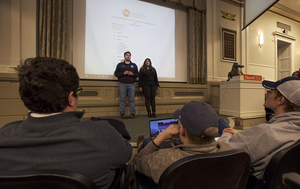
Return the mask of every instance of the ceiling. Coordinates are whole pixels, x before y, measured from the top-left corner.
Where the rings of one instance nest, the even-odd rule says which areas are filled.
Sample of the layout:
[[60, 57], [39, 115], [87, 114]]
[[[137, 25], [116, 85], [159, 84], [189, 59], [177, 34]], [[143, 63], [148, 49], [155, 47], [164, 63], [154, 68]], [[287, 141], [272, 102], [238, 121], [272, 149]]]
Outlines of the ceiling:
[[279, 0], [275, 5], [270, 8], [270, 11], [272, 11], [279, 14], [289, 18], [293, 20], [298, 21], [300, 24], [300, 0]]
[[[291, 19], [300, 23], [300, 0], [279, 0], [276, 4], [272, 6], [269, 10], [273, 12], [281, 15]], [[230, 1], [239, 4], [244, 4], [244, 1], [246, 0], [232, 0]], [[227, 0], [221, 0], [224, 1], [229, 1]], [[248, 0], [250, 1], [252, 0]]]

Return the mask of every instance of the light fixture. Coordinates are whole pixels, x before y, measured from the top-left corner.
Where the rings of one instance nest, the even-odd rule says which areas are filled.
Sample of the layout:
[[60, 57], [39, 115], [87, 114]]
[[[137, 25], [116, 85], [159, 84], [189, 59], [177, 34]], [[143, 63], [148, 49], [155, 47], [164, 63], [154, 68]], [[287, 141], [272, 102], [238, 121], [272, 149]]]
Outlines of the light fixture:
[[259, 35], [259, 47], [261, 48], [263, 45], [263, 34], [261, 32]]

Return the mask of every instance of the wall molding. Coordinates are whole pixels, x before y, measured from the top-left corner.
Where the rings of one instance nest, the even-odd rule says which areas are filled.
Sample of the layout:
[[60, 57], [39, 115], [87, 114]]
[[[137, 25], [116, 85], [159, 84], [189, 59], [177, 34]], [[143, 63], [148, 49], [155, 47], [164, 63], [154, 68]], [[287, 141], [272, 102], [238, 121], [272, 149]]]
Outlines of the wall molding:
[[217, 77], [207, 76], [207, 81], [210, 82], [220, 82], [225, 81], [229, 78], [225, 77]]
[[265, 65], [254, 63], [248, 63], [249, 66], [255, 66], [262, 67], [275, 68], [275, 66], [269, 65]]
[[276, 36], [280, 36], [285, 38], [290, 39], [295, 41], [297, 38], [293, 36], [286, 34], [275, 31], [274, 33], [273, 31], [273, 35]]

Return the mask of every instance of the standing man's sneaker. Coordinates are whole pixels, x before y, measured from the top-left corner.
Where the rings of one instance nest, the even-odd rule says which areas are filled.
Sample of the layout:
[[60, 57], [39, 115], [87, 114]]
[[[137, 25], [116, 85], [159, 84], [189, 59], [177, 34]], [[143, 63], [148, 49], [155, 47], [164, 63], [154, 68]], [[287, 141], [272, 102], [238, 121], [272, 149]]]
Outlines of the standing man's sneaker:
[[134, 114], [130, 114], [130, 116], [128, 117], [132, 118], [136, 115]]
[[153, 112], [153, 117], [155, 117], [156, 119], [157, 116], [155, 112]]
[[120, 116], [124, 119], [127, 117], [125, 116], [127, 115], [123, 114]]

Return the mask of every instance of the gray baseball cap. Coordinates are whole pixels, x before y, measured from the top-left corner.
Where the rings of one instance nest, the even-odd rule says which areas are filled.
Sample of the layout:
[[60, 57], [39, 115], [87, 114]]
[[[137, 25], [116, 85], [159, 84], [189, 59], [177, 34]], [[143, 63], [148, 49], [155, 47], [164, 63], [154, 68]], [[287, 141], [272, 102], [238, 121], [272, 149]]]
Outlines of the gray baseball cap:
[[300, 78], [290, 77], [286, 77], [276, 82], [264, 80], [261, 85], [265, 88], [273, 90], [277, 90], [287, 99], [294, 104], [298, 106], [300, 106]]
[[173, 117], [175, 119], [179, 119], [185, 129], [192, 134], [199, 137], [202, 135], [203, 131], [209, 127], [214, 126], [218, 127], [218, 116], [215, 111], [210, 105], [203, 102], [196, 101], [192, 101], [184, 105], [182, 109], [179, 109], [174, 112]]

